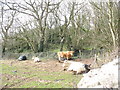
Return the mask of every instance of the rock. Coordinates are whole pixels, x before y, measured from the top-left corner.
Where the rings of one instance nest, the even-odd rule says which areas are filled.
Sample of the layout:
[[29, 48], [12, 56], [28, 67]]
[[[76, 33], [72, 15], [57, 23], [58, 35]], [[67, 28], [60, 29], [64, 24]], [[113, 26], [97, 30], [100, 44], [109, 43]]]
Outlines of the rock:
[[101, 68], [91, 70], [86, 74], [82, 75], [84, 76], [80, 81], [77, 86], [79, 88], [118, 88], [118, 59], [119, 58], [113, 60], [113, 61], [106, 64], [102, 66], [101, 67]]
[[33, 62], [40, 62], [41, 60], [40, 61], [39, 57], [32, 56], [34, 57], [31, 58], [35, 61]]

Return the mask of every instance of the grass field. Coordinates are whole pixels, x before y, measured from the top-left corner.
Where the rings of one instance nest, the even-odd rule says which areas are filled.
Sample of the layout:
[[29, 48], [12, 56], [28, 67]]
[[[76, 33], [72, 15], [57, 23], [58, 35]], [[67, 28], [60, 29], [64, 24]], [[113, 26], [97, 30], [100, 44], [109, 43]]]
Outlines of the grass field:
[[82, 75], [73, 75], [71, 72], [63, 71], [62, 67], [62, 63], [60, 63], [56, 60], [42, 60], [42, 62], [36, 63], [35, 63], [31, 60], [22, 61], [12, 60], [1, 60], [0, 62], [1, 64], [0, 69], [3, 71], [1, 72], [2, 78], [2, 88], [76, 88], [76, 86], [82, 77]]

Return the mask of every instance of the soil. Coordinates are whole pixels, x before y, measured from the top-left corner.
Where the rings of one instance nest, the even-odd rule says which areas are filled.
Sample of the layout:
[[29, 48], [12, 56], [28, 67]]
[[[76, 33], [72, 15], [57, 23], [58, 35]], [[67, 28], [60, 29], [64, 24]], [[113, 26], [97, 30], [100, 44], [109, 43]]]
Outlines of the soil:
[[[58, 73], [62, 72], [66, 73], [70, 73], [72, 72], [63, 71], [62, 64], [64, 64], [57, 61], [59, 60], [49, 60], [49, 59], [44, 61], [38, 62], [35, 63], [33, 60], [17, 61], [19, 60], [7, 60], [1, 61], [3, 65], [4, 64], [11, 66], [19, 66], [27, 70], [29, 70], [29, 67], [33, 67], [35, 71], [47, 71], [49, 75], [50, 74], [52, 73], [50, 72], [60, 72]], [[3, 74], [2, 76], [6, 78], [6, 81], [13, 81], [18, 78], [20, 78], [18, 79], [21, 81], [17, 82], [12, 84], [13, 85], [9, 85], [5, 84], [5, 85], [1, 87], [8, 88], [12, 87], [17, 87], [23, 84], [23, 82], [21, 82], [22, 81], [26, 81], [27, 82], [32, 80], [33, 81], [46, 82], [50, 83], [48, 82], [53, 82], [51, 81], [42, 80], [40, 79], [35, 77], [34, 79], [32, 76], [32, 78], [17, 76], [18, 75], [13, 75]], [[89, 60], [90, 59], [86, 60], [82, 61], [84, 60], [75, 60], [86, 64], [89, 64], [93, 62], [93, 60]], [[24, 71], [21, 73], [30, 75], [31, 72], [24, 72]], [[15, 70], [11, 72], [17, 73], [19, 71]], [[35, 69], [36, 68], [38, 69]]]

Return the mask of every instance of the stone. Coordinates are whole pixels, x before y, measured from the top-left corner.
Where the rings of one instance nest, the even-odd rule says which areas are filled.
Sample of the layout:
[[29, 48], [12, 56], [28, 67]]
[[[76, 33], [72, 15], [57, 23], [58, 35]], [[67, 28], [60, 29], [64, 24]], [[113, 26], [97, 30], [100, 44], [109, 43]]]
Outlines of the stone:
[[94, 69], [89, 71], [88, 73], [83, 75], [83, 77], [80, 81], [77, 86], [79, 88], [118, 88], [118, 64], [119, 64], [118, 62], [118, 58], [114, 59], [113, 61], [106, 64], [102, 66], [101, 67], [101, 68]]

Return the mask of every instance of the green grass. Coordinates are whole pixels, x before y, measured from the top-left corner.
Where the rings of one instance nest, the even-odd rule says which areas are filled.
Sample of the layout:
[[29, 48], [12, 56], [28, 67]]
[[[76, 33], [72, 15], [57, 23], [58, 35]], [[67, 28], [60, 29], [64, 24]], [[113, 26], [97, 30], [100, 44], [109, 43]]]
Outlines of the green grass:
[[[24, 62], [19, 62], [19, 64], [17, 64], [10, 66], [10, 64], [9, 64], [4, 61], [5, 62], [1, 64], [2, 66], [2, 86], [6, 86], [7, 84], [7, 87], [12, 88], [73, 88], [74, 84], [76, 84], [81, 80], [79, 79], [83, 76], [81, 75], [72, 75], [71, 73], [56, 71], [54, 72], [44, 71], [40, 68], [39, 67], [37, 72], [36, 67], [34, 67], [30, 65], [26, 66], [25, 64], [24, 66]], [[40, 82], [40, 80], [46, 81], [44, 82]]]
[[[60, 52], [60, 45], [59, 47], [55, 49], [56, 48], [53, 49], [48, 50], [52, 52], [57, 52], [55, 53]], [[68, 51], [67, 46], [66, 48], [66, 44], [65, 46], [64, 44], [63, 51]]]
[[13, 76], [15, 69], [16, 71], [16, 67], [12, 67], [8, 65], [4, 64], [2, 64], [2, 74], [12, 74]]
[[42, 83], [34, 81], [32, 81], [30, 82], [20, 86], [20, 88], [35, 88], [33, 87], [40, 88], [62, 88], [63, 87], [62, 84], [58, 83], [49, 82], [51, 83], [48, 82]]
[[52, 50], [52, 52], [59, 52], [61, 50], [59, 49], [56, 49]]

